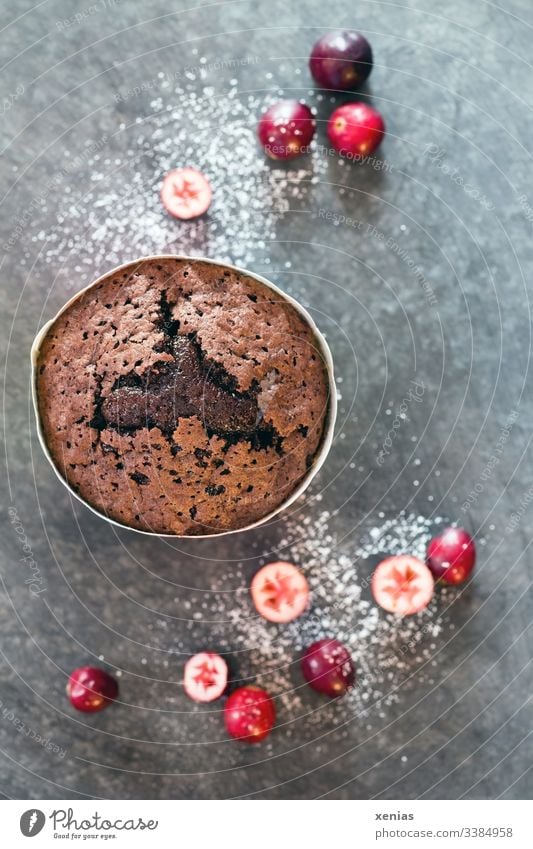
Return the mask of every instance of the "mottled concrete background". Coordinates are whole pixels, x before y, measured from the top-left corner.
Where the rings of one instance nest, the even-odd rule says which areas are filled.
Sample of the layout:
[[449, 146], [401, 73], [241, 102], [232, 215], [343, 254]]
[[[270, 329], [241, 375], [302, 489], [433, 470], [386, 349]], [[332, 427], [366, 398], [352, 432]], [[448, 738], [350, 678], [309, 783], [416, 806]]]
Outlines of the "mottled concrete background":
[[[2, 334], [7, 366], [4, 388], [5, 438], [0, 624], [0, 713], [1, 791], [7, 798], [172, 797], [381, 798], [522, 798], [532, 795], [530, 667], [532, 467], [531, 320], [533, 193], [531, 182], [533, 9], [529, 0], [472, 0], [338, 3], [235, 0], [213, 4], [88, 0], [7, 0], [2, 14]], [[29, 397], [29, 349], [37, 329], [72, 294], [115, 261], [163, 249], [234, 258], [269, 276], [310, 307], [332, 345], [341, 395], [338, 433], [328, 464], [294, 514], [265, 529], [215, 541], [173, 543], [115, 530], [69, 498], [37, 444]], [[341, 26], [360, 28], [372, 42], [377, 63], [364, 93], [384, 113], [389, 133], [376, 159], [363, 164], [342, 163], [324, 148], [289, 168], [264, 167], [253, 137], [255, 115], [279, 91], [317, 105], [321, 146], [331, 97], [317, 98], [306, 65], [311, 44], [324, 30]], [[407, 634], [384, 623], [369, 637], [370, 611], [359, 602], [352, 619], [341, 603], [379, 558], [366, 541], [378, 538], [384, 523], [400, 521], [401, 535], [418, 526], [414, 518], [397, 520], [401, 510], [427, 520], [456, 519], [477, 535], [479, 560], [475, 581], [463, 594], [449, 594]], [[305, 539], [315, 540], [314, 585], [335, 576], [320, 602], [318, 630], [347, 635], [363, 674], [357, 698], [331, 705], [302, 685], [288, 632], [263, 631], [249, 608], [245, 627], [234, 612], [247, 609], [245, 585], [259, 563], [272, 556], [305, 558]], [[279, 726], [266, 745], [248, 748], [226, 740], [219, 710], [196, 710], [179, 687], [184, 655], [206, 646], [229, 652], [235, 677], [253, 678], [279, 696]], [[209, 219], [189, 229], [164, 217], [156, 188], [164, 169], [187, 161], [213, 173], [216, 204]], [[121, 675], [121, 703], [96, 716], [74, 715], [63, 693], [69, 671], [98, 659]], [[397, 661], [388, 673], [377, 667], [384, 627]], [[340, 581], [336, 558], [353, 558], [358, 574]], [[323, 511], [331, 514], [321, 541]], [[411, 386], [424, 387], [415, 402]]]

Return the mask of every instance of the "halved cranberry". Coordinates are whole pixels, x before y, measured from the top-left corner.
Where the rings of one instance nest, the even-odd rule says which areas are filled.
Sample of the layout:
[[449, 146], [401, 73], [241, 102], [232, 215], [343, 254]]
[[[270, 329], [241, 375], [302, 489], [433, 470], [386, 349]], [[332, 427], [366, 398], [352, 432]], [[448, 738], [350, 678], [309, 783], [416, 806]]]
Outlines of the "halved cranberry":
[[467, 580], [474, 568], [476, 560], [476, 551], [474, 541], [468, 532], [462, 528], [449, 527], [430, 541], [427, 552], [427, 563], [435, 578], [452, 585], [461, 584]]
[[258, 743], [266, 738], [275, 724], [275, 708], [273, 700], [266, 691], [254, 686], [244, 686], [234, 691], [228, 698], [225, 705], [224, 715], [225, 723], [228, 733], [233, 737], [251, 743]]
[[228, 668], [224, 659], [217, 654], [204, 652], [195, 655], [187, 661], [184, 671], [184, 688], [187, 695], [195, 701], [205, 703], [210, 702], [220, 697], [226, 689], [228, 677]]
[[212, 197], [211, 187], [206, 177], [201, 172], [189, 167], [171, 170], [164, 178], [161, 193], [161, 200], [167, 211], [176, 218], [185, 220], [197, 217], [206, 212], [210, 205]]
[[434, 582], [432, 574], [426, 565], [418, 559], [409, 555], [401, 555], [387, 558], [378, 565], [372, 577], [371, 588], [375, 601], [386, 611], [404, 616], [413, 614], [423, 609], [429, 604], [434, 592]]
[[286, 623], [300, 616], [307, 607], [309, 599], [309, 589], [307, 581], [302, 572], [290, 562], [278, 561], [266, 565], [257, 572], [252, 581], [251, 592], [253, 602], [258, 612], [269, 621], [277, 623]]
[[69, 699], [74, 708], [84, 712], [95, 712], [100, 711], [118, 697], [118, 682], [107, 672], [100, 668], [87, 666], [74, 669], [69, 678], [66, 689]]

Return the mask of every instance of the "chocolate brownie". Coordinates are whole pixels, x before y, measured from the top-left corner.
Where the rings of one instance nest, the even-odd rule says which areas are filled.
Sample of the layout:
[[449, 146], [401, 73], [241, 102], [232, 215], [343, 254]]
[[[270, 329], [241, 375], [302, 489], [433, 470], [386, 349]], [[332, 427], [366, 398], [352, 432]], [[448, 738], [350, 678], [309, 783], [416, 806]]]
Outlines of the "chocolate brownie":
[[55, 320], [41, 344], [37, 367], [37, 390], [43, 434], [56, 467], [82, 499], [107, 516], [126, 525], [151, 532], [186, 535], [207, 534], [243, 527], [265, 516], [287, 499], [308, 471], [321, 444], [329, 401], [327, 373], [314, 334], [305, 320], [291, 304], [255, 279], [227, 268], [195, 260], [161, 258], [143, 261], [111, 274], [86, 291]]

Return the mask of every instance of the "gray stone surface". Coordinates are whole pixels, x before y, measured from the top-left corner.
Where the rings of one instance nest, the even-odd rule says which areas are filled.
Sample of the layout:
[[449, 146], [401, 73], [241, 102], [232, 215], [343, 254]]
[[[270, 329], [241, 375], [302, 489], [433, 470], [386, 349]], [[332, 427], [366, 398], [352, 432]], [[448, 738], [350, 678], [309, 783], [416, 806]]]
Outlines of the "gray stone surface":
[[[71, 3], [8, 0], [3, 9], [2, 132], [2, 347], [7, 355], [1, 592], [0, 721], [1, 791], [8, 798], [224, 798], [251, 794], [257, 797], [416, 798], [524, 798], [532, 793], [530, 731], [531, 519], [531, 293], [533, 195], [530, 182], [533, 91], [530, 58], [533, 11], [528, 0], [507, 0], [499, 5], [473, 0], [387, 4], [252, 2], [230, 2], [201, 9], [179, 2]], [[326, 468], [303, 509], [312, 516], [325, 508], [335, 513], [330, 526], [349, 554], [369, 528], [403, 510], [465, 522], [480, 542], [477, 579], [451, 609], [445, 634], [437, 639], [431, 685], [412, 658], [413, 679], [388, 709], [371, 708], [366, 719], [305, 692], [301, 717], [283, 712], [269, 747], [249, 748], [225, 741], [219, 714], [194, 712], [178, 685], [182, 660], [178, 656], [210, 644], [211, 623], [192, 619], [194, 604], [240, 562], [238, 586], [244, 586], [264, 553], [278, 552], [284, 524], [221, 540], [172, 543], [115, 531], [68, 497], [39, 449], [29, 403], [29, 349], [36, 330], [82, 284], [76, 253], [65, 249], [58, 264], [46, 260], [50, 245], [41, 232], [86, 232], [87, 220], [57, 221], [67, 190], [75, 198], [109, 189], [91, 185], [91, 170], [82, 163], [55, 189], [46, 183], [65, 163], [63, 150], [82, 151], [87, 141], [113, 135], [103, 155], [129, 157], [127, 135], [118, 127], [150, 112], [154, 88], [117, 106], [114, 94], [194, 63], [193, 44], [208, 62], [236, 56], [255, 56], [254, 65], [211, 74], [218, 95], [235, 75], [240, 90], [289, 92], [304, 98], [312, 87], [306, 67], [310, 44], [325, 29], [345, 25], [362, 29], [372, 41], [377, 62], [366, 92], [386, 116], [389, 133], [380, 153], [388, 168], [342, 164], [332, 155], [309, 195], [277, 220], [274, 236], [253, 264], [308, 304], [330, 338], [343, 393], [338, 435]], [[93, 717], [74, 715], [63, 694], [68, 671], [102, 656], [121, 676], [122, 704]], [[375, 460], [396, 408], [416, 375], [426, 386], [422, 404], [413, 405], [382, 468]], [[13, 516], [18, 516], [38, 569], [37, 594], [30, 592]], [[325, 220], [320, 208], [362, 220], [362, 230]], [[148, 152], [142, 163], [149, 193], [157, 169]], [[209, 254], [209, 227], [192, 248]], [[238, 674], [249, 674], [245, 652], [233, 659]], [[465, 515], [460, 507], [477, 483], [481, 487]], [[102, 257], [84, 269], [95, 274], [107, 267]], [[99, 247], [113, 259], [107, 227]], [[515, 410], [518, 415], [502, 444], [501, 431]], [[321, 709], [321, 721], [310, 725], [304, 713]], [[56, 753], [35, 741], [35, 733], [62, 750]], [[332, 104], [323, 100], [318, 118], [326, 117]]]

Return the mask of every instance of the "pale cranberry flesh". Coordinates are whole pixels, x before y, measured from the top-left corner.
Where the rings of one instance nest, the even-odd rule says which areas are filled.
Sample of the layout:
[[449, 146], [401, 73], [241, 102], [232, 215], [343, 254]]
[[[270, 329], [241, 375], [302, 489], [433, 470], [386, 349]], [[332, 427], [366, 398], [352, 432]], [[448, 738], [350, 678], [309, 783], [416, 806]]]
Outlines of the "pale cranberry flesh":
[[462, 584], [469, 578], [474, 568], [476, 560], [476, 552], [474, 540], [468, 532], [462, 528], [449, 527], [429, 542], [427, 553], [427, 563], [435, 578], [451, 585]]
[[226, 662], [220, 655], [210, 652], [201, 652], [188, 659], [184, 671], [184, 690], [191, 699], [197, 702], [207, 703], [215, 700], [221, 696], [226, 689], [228, 677], [228, 668]]
[[309, 587], [306, 579], [302, 571], [288, 561], [276, 561], [261, 568], [253, 578], [250, 589], [253, 602], [259, 614], [269, 621], [276, 623], [287, 623], [299, 617], [307, 608], [309, 601]]
[[373, 573], [371, 583], [371, 590], [377, 604], [388, 612], [403, 616], [412, 615], [426, 608], [433, 596], [434, 590], [434, 578], [428, 566], [417, 558], [410, 555], [394, 555], [380, 562]]
[[175, 169], [168, 172], [164, 178], [161, 190], [161, 200], [166, 210], [174, 217], [183, 220], [193, 219], [204, 214], [210, 206], [212, 198], [212, 191], [208, 180], [203, 174], [195, 169], [187, 167]]

